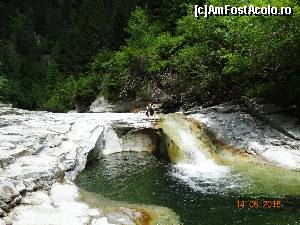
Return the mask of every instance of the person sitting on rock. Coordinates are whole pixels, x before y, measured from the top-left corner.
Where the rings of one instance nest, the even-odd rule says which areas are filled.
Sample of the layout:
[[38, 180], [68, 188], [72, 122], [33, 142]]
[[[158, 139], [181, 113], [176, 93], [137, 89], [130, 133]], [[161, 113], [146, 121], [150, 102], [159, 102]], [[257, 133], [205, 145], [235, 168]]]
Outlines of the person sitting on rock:
[[150, 102], [146, 108], [146, 114], [149, 118], [149, 116], [154, 116], [154, 112], [155, 112], [152, 102], [151, 104]]

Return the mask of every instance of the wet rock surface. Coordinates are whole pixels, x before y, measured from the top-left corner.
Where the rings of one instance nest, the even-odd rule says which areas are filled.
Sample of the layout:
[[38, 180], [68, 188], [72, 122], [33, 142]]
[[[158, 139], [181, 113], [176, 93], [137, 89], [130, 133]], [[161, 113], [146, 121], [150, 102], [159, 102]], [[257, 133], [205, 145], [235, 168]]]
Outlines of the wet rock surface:
[[[77, 174], [84, 169], [89, 153], [95, 149], [93, 158], [103, 153], [109, 154], [127, 149], [143, 149], [147, 151], [152, 148], [151, 143], [155, 142], [155, 135], [151, 129], [157, 118], [147, 118], [144, 113], [125, 114], [109, 113], [70, 113], [58, 114], [43, 112], [32, 112], [1, 105], [0, 110], [0, 224], [30, 224], [32, 219], [29, 215], [34, 216], [36, 224], [122, 224], [122, 221], [131, 224], [130, 217], [126, 210], [117, 216], [113, 213], [103, 216], [100, 211], [91, 209], [77, 199], [77, 189], [72, 183], [58, 184], [63, 181], [73, 181]], [[255, 113], [243, 105], [225, 104], [207, 108], [198, 108], [187, 112], [188, 116], [204, 124], [215, 136], [219, 140], [227, 145], [248, 153], [262, 156], [276, 165], [300, 171], [300, 127], [296, 118], [284, 115], [278, 110], [274, 111], [272, 107], [262, 107], [258, 104], [250, 103]], [[135, 145], [133, 140], [140, 138], [145, 145]], [[56, 218], [62, 218], [65, 223], [58, 222]], [[62, 194], [69, 193], [67, 196], [57, 197]], [[66, 218], [70, 212], [70, 220]], [[69, 212], [66, 208], [73, 208]], [[118, 140], [111, 142], [107, 140]], [[123, 139], [120, 144], [119, 139]]]
[[[22, 217], [19, 208], [25, 205], [36, 205], [30, 201], [26, 202], [27, 197], [33, 193], [38, 193], [41, 191], [51, 191], [53, 188], [53, 184], [66, 180], [72, 181], [80, 171], [84, 169], [89, 151], [94, 148], [99, 137], [103, 131], [109, 129], [115, 121], [125, 121], [137, 129], [151, 127], [153, 121], [149, 120], [144, 114], [89, 113], [81, 114], [76, 113], [58, 114], [43, 112], [33, 112], [17, 109], [2, 105], [0, 108], [0, 210], [0, 216], [5, 218], [6, 224], [10, 224], [11, 219]], [[51, 210], [44, 213], [52, 213]], [[0, 219], [0, 224], [4, 221]], [[25, 224], [20, 222], [15, 224]], [[34, 195], [32, 198], [37, 199]]]
[[300, 127], [297, 118], [285, 116], [279, 111], [275, 111], [275, 113], [266, 113], [265, 108], [271, 108], [266, 106], [258, 107], [259, 103], [256, 103], [257, 107], [255, 113], [253, 113], [254, 107], [251, 103], [251, 111], [246, 105], [239, 105], [223, 104], [208, 108], [200, 108], [194, 109], [188, 112], [190, 118], [192, 118], [202, 123], [215, 135], [216, 139], [227, 145], [248, 153], [262, 156], [267, 160], [275, 165], [296, 170], [300, 170], [300, 141], [295, 138], [300, 136]]

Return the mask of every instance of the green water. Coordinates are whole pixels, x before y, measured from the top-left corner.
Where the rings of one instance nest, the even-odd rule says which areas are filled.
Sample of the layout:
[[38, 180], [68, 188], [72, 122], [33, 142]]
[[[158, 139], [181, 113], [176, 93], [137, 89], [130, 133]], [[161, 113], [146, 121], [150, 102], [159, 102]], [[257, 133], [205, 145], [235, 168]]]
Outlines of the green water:
[[[89, 166], [77, 177], [76, 181], [77, 185], [89, 192], [92, 192], [109, 199], [133, 204], [154, 205], [168, 207], [178, 214], [183, 225], [233, 225], [237, 224], [250, 225], [261, 225], [265, 224], [276, 225], [289, 225], [300, 224], [300, 209], [299, 196], [293, 196], [278, 198], [267, 196], [254, 196], [253, 191], [254, 187], [250, 187], [259, 183], [263, 183], [263, 174], [254, 176], [256, 180], [252, 182], [251, 176], [245, 179], [246, 174], [233, 173], [215, 183], [208, 180], [195, 179], [191, 187], [188, 181], [180, 178], [180, 174], [173, 165], [166, 161], [148, 153], [119, 153], [105, 156], [95, 163]], [[263, 200], [281, 200], [282, 208], [263, 208]], [[250, 208], [247, 203], [249, 200], [259, 200], [260, 208]], [[238, 199], [247, 201], [245, 208], [239, 209], [236, 205]], [[244, 190], [245, 188], [252, 189], [252, 196], [246, 195]]]

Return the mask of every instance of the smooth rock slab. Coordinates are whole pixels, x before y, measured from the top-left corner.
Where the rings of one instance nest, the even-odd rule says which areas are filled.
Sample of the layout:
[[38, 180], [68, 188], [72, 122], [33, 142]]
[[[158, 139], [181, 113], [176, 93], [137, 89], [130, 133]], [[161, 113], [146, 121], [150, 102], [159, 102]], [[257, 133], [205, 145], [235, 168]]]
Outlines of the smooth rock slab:
[[40, 190], [49, 190], [53, 183], [66, 179], [72, 181], [80, 171], [84, 169], [86, 162], [88, 153], [93, 149], [101, 133], [105, 130], [109, 130], [112, 125], [115, 121], [120, 121], [129, 122], [134, 128], [147, 128], [152, 126], [152, 122], [144, 114], [90, 113], [79, 114], [77, 113], [59, 113], [35, 112], [17, 109], [1, 105], [0, 108], [0, 208], [4, 211], [8, 211], [16, 205], [25, 193]]
[[[189, 114], [189, 116], [205, 125], [215, 136], [220, 141], [227, 145], [252, 154], [265, 157], [268, 161], [272, 162], [278, 166], [296, 170], [300, 170], [300, 141], [294, 140], [268, 124], [264, 121], [260, 120], [248, 113], [244, 112], [240, 106], [224, 104], [225, 105], [220, 105], [209, 108], [198, 109], [196, 113]], [[280, 120], [278, 124], [283, 124]]]
[[[100, 218], [100, 214], [97, 209], [91, 209], [85, 204], [81, 202], [77, 201], [77, 199], [79, 196], [77, 187], [71, 183], [67, 183], [63, 184], [55, 183], [50, 190], [50, 194], [46, 192], [42, 191], [34, 192], [24, 198], [23, 199], [20, 206], [16, 207], [9, 215], [9, 217], [13, 222], [14, 225], [32, 225], [30, 224], [39, 225], [80, 225], [87, 224], [93, 220], [107, 221], [106, 218]], [[109, 223], [101, 223], [104, 225]]]

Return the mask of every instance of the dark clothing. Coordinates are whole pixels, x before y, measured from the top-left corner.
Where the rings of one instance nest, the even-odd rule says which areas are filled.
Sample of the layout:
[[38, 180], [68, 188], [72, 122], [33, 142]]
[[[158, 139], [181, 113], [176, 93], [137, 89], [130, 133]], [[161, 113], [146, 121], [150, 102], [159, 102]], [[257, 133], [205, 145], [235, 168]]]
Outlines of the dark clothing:
[[154, 108], [152, 107], [151, 106], [149, 110], [150, 116], [153, 116], [154, 114]]
[[146, 110], [147, 108], [146, 115], [149, 116], [153, 116], [155, 111], [154, 110], [153, 106], [151, 104], [150, 106], [147, 106]]

